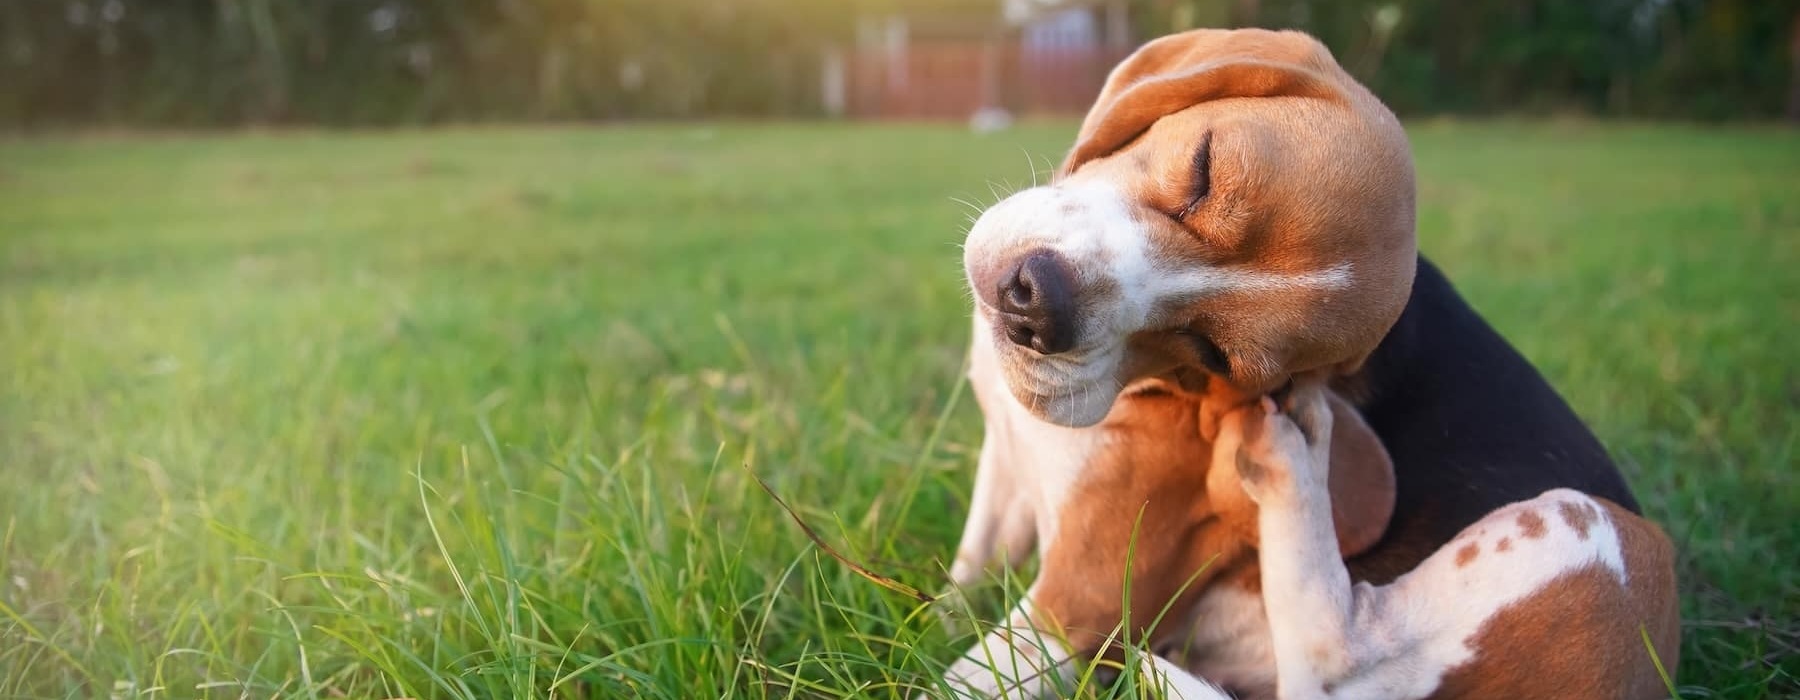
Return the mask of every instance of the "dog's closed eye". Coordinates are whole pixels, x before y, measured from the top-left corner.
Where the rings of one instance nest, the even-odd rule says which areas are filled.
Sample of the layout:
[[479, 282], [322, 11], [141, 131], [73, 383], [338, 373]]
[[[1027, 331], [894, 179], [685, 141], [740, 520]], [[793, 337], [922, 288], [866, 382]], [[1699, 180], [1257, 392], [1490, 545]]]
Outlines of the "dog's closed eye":
[[1200, 365], [1210, 372], [1221, 375], [1228, 375], [1230, 371], [1230, 364], [1228, 355], [1206, 334], [1190, 329], [1177, 329], [1174, 334], [1183, 338], [1187, 341], [1194, 352]]
[[1184, 223], [1201, 204], [1205, 202], [1211, 190], [1212, 132], [1209, 131], [1202, 135], [1200, 142], [1193, 155], [1191, 168], [1192, 176], [1189, 199], [1176, 218]]

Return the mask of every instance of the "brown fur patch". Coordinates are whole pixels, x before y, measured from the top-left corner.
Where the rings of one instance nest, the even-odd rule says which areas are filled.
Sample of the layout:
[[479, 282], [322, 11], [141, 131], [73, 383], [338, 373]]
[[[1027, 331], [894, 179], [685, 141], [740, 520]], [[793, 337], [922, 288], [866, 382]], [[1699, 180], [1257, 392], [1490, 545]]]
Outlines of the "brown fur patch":
[[1668, 697], [1642, 640], [1640, 628], [1648, 634], [1664, 666], [1673, 674], [1679, 659], [1679, 621], [1672, 546], [1657, 525], [1606, 502], [1607, 516], [1620, 533], [1621, 551], [1631, 584], [1623, 587], [1612, 571], [1599, 563], [1558, 576], [1534, 593], [1497, 612], [1466, 642], [1475, 653], [1471, 661], [1450, 671], [1431, 698], [1659, 698]]
[[1535, 512], [1527, 510], [1519, 514], [1517, 521], [1521, 529], [1522, 536], [1528, 539], [1536, 539], [1541, 538], [1548, 532], [1543, 518]]
[[1593, 523], [1596, 515], [1584, 505], [1578, 505], [1567, 502], [1559, 504], [1559, 513], [1564, 522], [1577, 532], [1578, 537], [1583, 540], [1587, 539], [1589, 530]]
[[1496, 552], [1505, 552], [1509, 550], [1511, 546], [1511, 537], [1503, 537], [1496, 543]]
[[1457, 567], [1464, 567], [1476, 559], [1480, 552], [1479, 544], [1474, 542], [1470, 542], [1458, 550], [1454, 562]]
[[1327, 393], [1332, 418], [1328, 481], [1331, 497], [1334, 527], [1344, 556], [1354, 556], [1375, 546], [1387, 531], [1395, 504], [1396, 487], [1391, 458], [1371, 427], [1363, 420], [1355, 407], [1338, 397]]
[[[1186, 394], [1156, 393], [1123, 396], [1105, 423], [1095, 428], [1109, 433], [1111, 447], [1094, 458], [1062, 507], [1058, 532], [1044, 556], [1033, 602], [1044, 628], [1060, 630], [1079, 653], [1092, 653], [1122, 620], [1127, 556], [1130, 562], [1131, 637], [1142, 636], [1167, 604], [1169, 620], [1180, 619], [1215, 580], [1256, 564], [1248, 535], [1255, 531], [1255, 509], [1210, 496], [1208, 482], [1211, 443], [1199, 437], [1197, 400]], [[1167, 623], [1164, 633], [1180, 626]]]

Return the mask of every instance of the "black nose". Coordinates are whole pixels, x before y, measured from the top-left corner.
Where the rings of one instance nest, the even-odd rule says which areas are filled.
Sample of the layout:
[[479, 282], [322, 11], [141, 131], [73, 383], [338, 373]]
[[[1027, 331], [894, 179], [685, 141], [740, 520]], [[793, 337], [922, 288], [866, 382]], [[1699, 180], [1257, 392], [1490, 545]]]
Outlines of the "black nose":
[[1076, 331], [1073, 275], [1065, 261], [1053, 252], [1041, 250], [1028, 253], [1011, 273], [1002, 275], [999, 283], [996, 306], [1001, 326], [1009, 340], [1018, 345], [1031, 348], [1042, 354], [1062, 353], [1073, 347]]

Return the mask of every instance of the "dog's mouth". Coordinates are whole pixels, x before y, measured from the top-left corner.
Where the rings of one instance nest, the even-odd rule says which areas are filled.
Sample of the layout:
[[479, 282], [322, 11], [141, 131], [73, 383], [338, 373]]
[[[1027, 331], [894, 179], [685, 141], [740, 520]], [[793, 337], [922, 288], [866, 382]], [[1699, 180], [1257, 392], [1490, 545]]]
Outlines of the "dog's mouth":
[[1066, 387], [1050, 388], [1041, 392], [1031, 389], [1014, 389], [1014, 396], [1031, 414], [1042, 420], [1065, 427], [1077, 428], [1093, 426], [1103, 421], [1110, 412], [1119, 393], [1111, 387], [1095, 385], [1079, 385]]
[[1088, 348], [1055, 355], [1044, 355], [1010, 342], [997, 330], [990, 329], [991, 333], [985, 340], [994, 350], [1007, 387], [1015, 400], [1032, 415], [1042, 420], [1066, 427], [1087, 427], [1098, 423], [1106, 418], [1122, 389], [1116, 377], [1121, 360], [1122, 349], [1104, 347]]
[[1056, 355], [1044, 355], [1010, 343], [995, 330], [985, 340], [992, 348], [1007, 387], [1017, 402], [1031, 414], [1041, 420], [1065, 427], [1077, 428], [1093, 426], [1105, 420], [1120, 397], [1147, 387], [1195, 397], [1250, 395], [1257, 392], [1237, 387], [1229, 378], [1202, 367], [1184, 364], [1140, 375], [1130, 372], [1126, 343], [1083, 349]]

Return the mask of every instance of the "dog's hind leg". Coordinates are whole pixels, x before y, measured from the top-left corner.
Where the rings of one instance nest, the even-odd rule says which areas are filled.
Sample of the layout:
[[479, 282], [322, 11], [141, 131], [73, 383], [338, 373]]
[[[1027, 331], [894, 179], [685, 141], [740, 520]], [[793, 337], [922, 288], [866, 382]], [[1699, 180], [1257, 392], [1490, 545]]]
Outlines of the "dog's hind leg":
[[1671, 667], [1679, 645], [1672, 547], [1655, 525], [1610, 503], [1564, 488], [1495, 510], [1458, 535], [1413, 570], [1387, 586], [1352, 585], [1335, 540], [1327, 481], [1332, 415], [1320, 393], [1297, 388], [1292, 409], [1282, 413], [1271, 400], [1227, 416], [1222, 425], [1213, 468], [1235, 468], [1246, 491], [1257, 501], [1263, 595], [1275, 653], [1280, 698], [1663, 697], [1666, 693], [1641, 638], [1648, 636]]
[[1214, 453], [1213, 470], [1235, 470], [1243, 487], [1258, 506], [1259, 563], [1265, 607], [1275, 652], [1278, 692], [1283, 699], [1329, 698], [1328, 688], [1350, 673], [1357, 654], [1352, 652], [1355, 596], [1340, 552], [1332, 520], [1328, 473], [1332, 416], [1319, 387], [1307, 384], [1292, 390], [1295, 416], [1282, 416], [1274, 400], [1267, 398], [1223, 416]]

